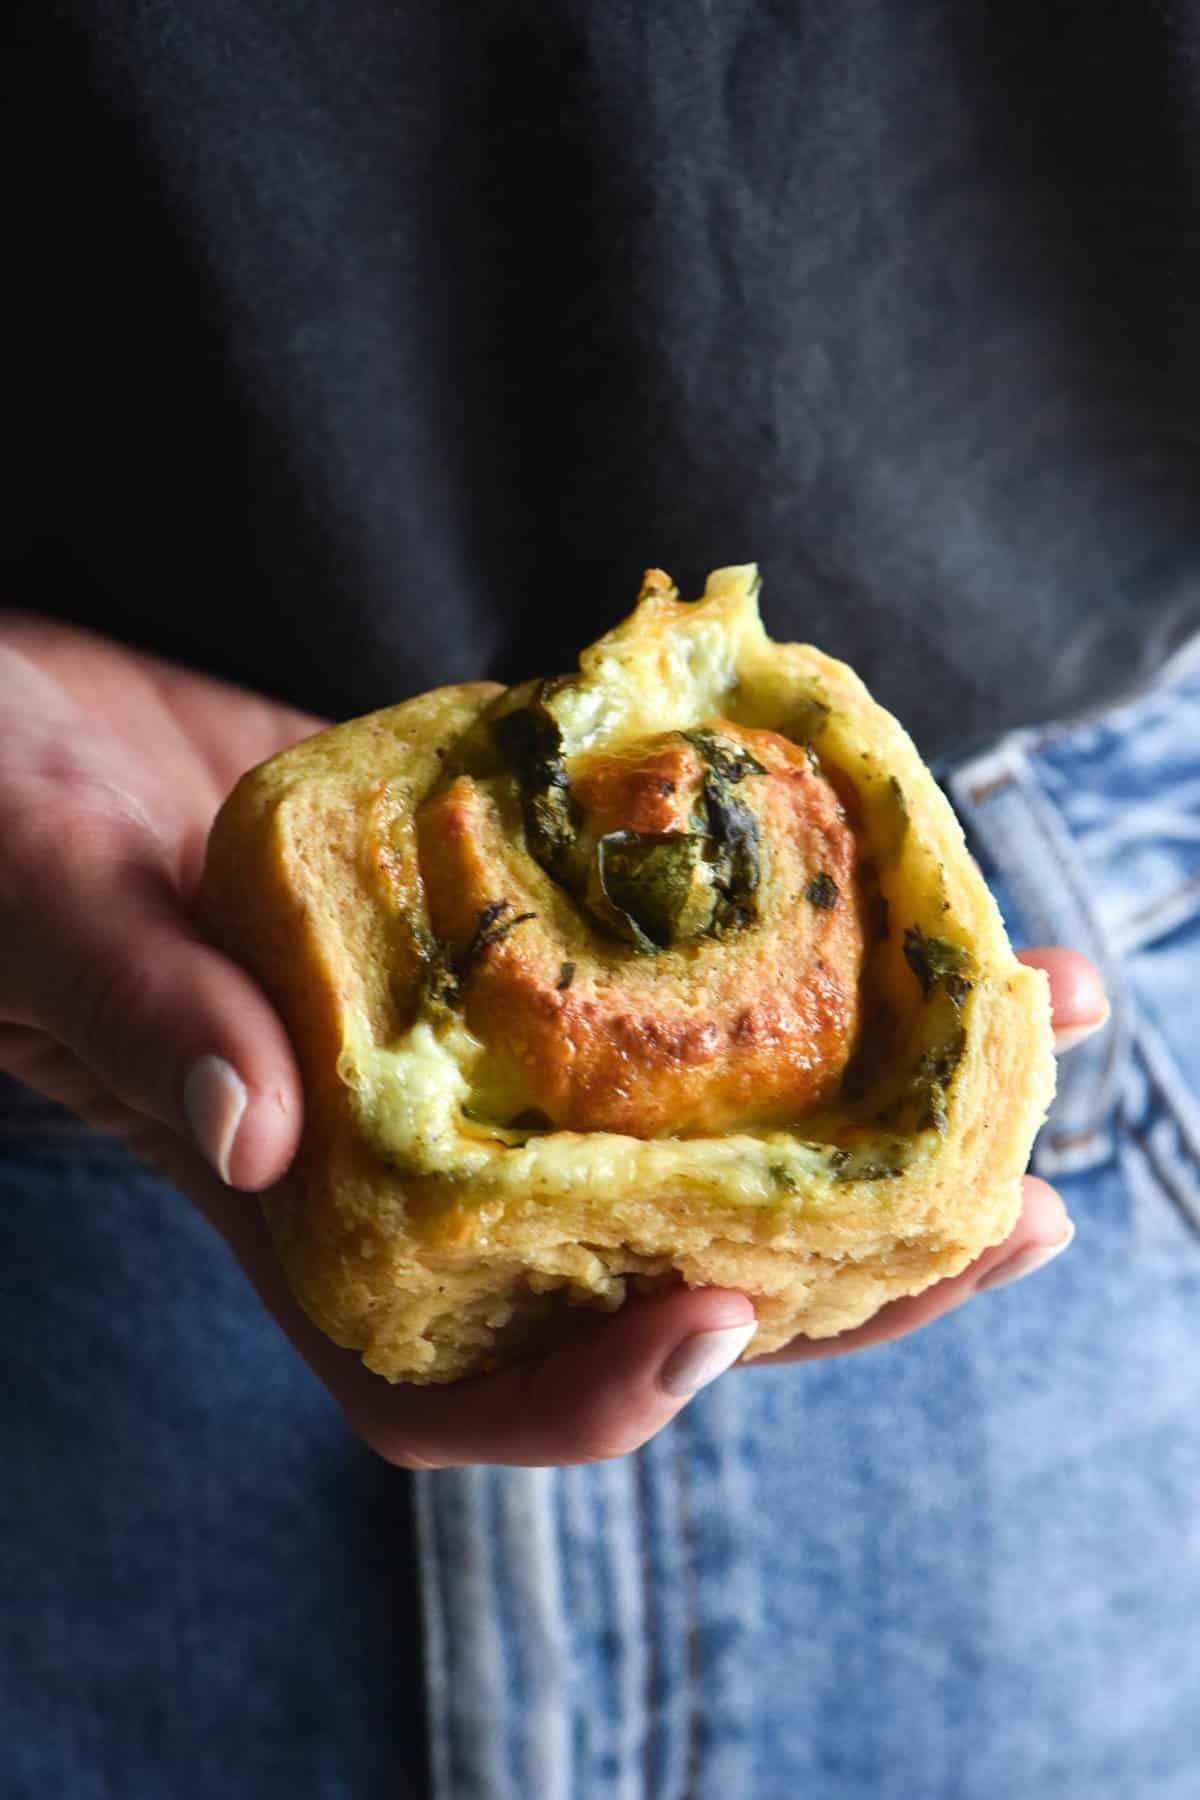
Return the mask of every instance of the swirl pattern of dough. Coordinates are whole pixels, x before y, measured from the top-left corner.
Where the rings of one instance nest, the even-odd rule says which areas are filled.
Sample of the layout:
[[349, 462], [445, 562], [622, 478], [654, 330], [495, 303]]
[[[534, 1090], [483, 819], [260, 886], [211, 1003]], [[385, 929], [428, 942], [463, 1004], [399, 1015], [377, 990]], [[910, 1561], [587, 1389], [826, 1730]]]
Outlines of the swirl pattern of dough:
[[1045, 978], [1017, 964], [948, 805], [905, 735], [847, 669], [805, 646], [772, 644], [759, 621], [753, 568], [717, 571], [700, 603], [682, 603], [660, 571], [649, 572], [635, 614], [582, 656], [579, 674], [502, 690], [482, 684], [439, 691], [308, 740], [245, 777], [214, 826], [201, 900], [211, 934], [259, 976], [291, 1027], [306, 1079], [306, 1129], [300, 1157], [265, 1205], [292, 1287], [317, 1323], [390, 1379], [448, 1380], [517, 1355], [549, 1325], [563, 1299], [615, 1306], [629, 1279], [736, 1285], [751, 1295], [761, 1324], [751, 1355], [803, 1333], [829, 1335], [956, 1270], [1012, 1227], [1022, 1169], [1053, 1085]]
[[[670, 950], [651, 941], [640, 954], [599, 924], [594, 954], [564, 977], [560, 944], [541, 908], [548, 877], [535, 864], [520, 883], [500, 854], [506, 828], [502, 801], [465, 775], [448, 784], [417, 816], [420, 863], [433, 931], [456, 960], [465, 957], [480, 919], [503, 908], [513, 927], [475, 959], [463, 984], [465, 1023], [554, 1125], [580, 1132], [605, 1131], [644, 1138], [730, 1130], [739, 1125], [793, 1122], [835, 1090], [855, 1041], [861, 952], [855, 838], [835, 793], [803, 750], [772, 733], [719, 724], [710, 740], [734, 768], [737, 754], [745, 759], [736, 787], [738, 805], [755, 842], [753, 913], [742, 926], [712, 936], [718, 850], [703, 816], [706, 767], [699, 750], [681, 734], [603, 756], [568, 776], [593, 866], [600, 843], [643, 854], [637, 869], [650, 893], [626, 896], [647, 914], [659, 896], [648, 877], [673, 852], [697, 925]], [[823, 904], [804, 900], [811, 887]]]

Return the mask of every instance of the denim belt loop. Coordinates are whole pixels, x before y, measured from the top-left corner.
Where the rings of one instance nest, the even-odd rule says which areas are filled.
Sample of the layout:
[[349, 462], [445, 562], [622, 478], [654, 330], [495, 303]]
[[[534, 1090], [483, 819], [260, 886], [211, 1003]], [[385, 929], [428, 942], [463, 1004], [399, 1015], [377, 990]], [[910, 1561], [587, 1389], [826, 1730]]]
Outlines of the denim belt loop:
[[1027, 943], [1064, 944], [1089, 956], [1101, 971], [1113, 1012], [1108, 1026], [1059, 1063], [1057, 1096], [1035, 1151], [1033, 1168], [1051, 1178], [1100, 1166], [1114, 1155], [1114, 1119], [1122, 1072], [1127, 1064], [1133, 1029], [1132, 1007], [1119, 964], [1093, 908], [1069, 832], [1035, 775], [1030, 756], [1038, 741], [1034, 731], [1013, 734], [952, 770], [946, 779], [955, 807], [985, 859], [989, 858], [1016, 904]]

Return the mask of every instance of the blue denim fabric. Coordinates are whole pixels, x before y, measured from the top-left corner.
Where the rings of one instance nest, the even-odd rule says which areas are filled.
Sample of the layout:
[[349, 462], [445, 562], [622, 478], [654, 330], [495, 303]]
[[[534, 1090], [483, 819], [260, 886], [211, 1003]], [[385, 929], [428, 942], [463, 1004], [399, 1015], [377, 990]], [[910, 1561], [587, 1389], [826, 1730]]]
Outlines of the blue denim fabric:
[[1151, 692], [1098, 720], [1012, 738], [953, 772], [949, 784], [1018, 942], [1065, 942], [1089, 950], [1104, 968], [1115, 1003], [1110, 1029], [1064, 1061], [1060, 1097], [1039, 1146], [1038, 1165], [1057, 1181], [1079, 1228], [1072, 1250], [1033, 1280], [992, 1293], [902, 1344], [806, 1367], [739, 1370], [700, 1396], [660, 1438], [627, 1462], [561, 1472], [472, 1470], [418, 1476], [437, 1800], [731, 1800], [1195, 1800], [1200, 1793], [1200, 1064], [1200, 657], [1177, 660]]
[[[1135, 1800], [1197, 1800], [1200, 1779], [1200, 1042], [1192, 1025], [1200, 957], [1200, 660], [1177, 661], [1152, 692], [1098, 720], [1007, 739], [948, 778], [1017, 939], [1076, 942], [1102, 962], [1115, 1000], [1111, 1028], [1063, 1062], [1061, 1093], [1037, 1154], [1079, 1223], [1071, 1252], [1030, 1281], [989, 1295], [903, 1344], [807, 1367], [737, 1371], [700, 1396], [658, 1440], [627, 1461], [568, 1471], [452, 1470], [415, 1478], [436, 1800]], [[5, 1474], [0, 1484], [0, 1795], [5, 1800], [355, 1799], [400, 1793], [420, 1699], [402, 1673], [419, 1612], [403, 1553], [407, 1483], [348, 1438], [332, 1407], [259, 1311], [224, 1251], [185, 1204], [120, 1152], [10, 1087], [0, 1097], [0, 1341]]]
[[0, 1797], [19, 1800], [405, 1800], [406, 1770], [421, 1747], [422, 1694], [403, 1681], [420, 1612], [407, 1545], [409, 1488], [346, 1431], [335, 1408], [265, 1315], [224, 1247], [186, 1201], [113, 1145], [7, 1082], [0, 1095]]

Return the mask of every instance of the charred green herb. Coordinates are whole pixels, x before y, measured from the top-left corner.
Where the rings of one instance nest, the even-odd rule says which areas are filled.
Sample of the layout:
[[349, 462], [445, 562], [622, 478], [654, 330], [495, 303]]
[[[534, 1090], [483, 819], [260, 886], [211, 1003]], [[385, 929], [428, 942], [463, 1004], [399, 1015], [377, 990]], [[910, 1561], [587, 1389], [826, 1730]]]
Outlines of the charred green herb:
[[517, 914], [511, 901], [504, 899], [490, 904], [480, 913], [472, 939], [456, 963], [456, 972], [461, 980], [465, 979], [476, 962], [491, 948], [503, 941], [517, 926], [536, 917], [533, 911]]
[[949, 1087], [958, 1068], [965, 1046], [965, 1033], [961, 1027], [944, 1042], [927, 1050], [919, 1062], [912, 1081], [911, 1099], [915, 1107], [917, 1131], [935, 1129], [940, 1133], [945, 1131], [948, 1122], [947, 1099]]
[[596, 877], [603, 906], [597, 909], [607, 923], [641, 947], [665, 948], [708, 927], [718, 898], [712, 882], [709, 838], [699, 833], [637, 833], [617, 831], [603, 836], [596, 845]]
[[820, 871], [810, 879], [805, 890], [805, 899], [815, 907], [822, 910], [831, 910], [838, 904], [839, 892], [835, 881], [826, 871]]
[[561, 731], [548, 703], [565, 679], [558, 677], [524, 684], [504, 695], [491, 719], [492, 736], [515, 772], [520, 785], [525, 829], [530, 852], [554, 879], [566, 882], [578, 827], [577, 811], [572, 800], [563, 752]]
[[964, 975], [970, 967], [970, 958], [965, 948], [952, 942], [927, 935], [919, 926], [906, 928], [904, 936], [904, 955], [920, 985], [924, 999], [929, 1000], [939, 982], [956, 1005], [960, 1005], [971, 985]]
[[[705, 761], [704, 784], [693, 831], [658, 833], [612, 832], [598, 842], [588, 868], [581, 867], [580, 816], [570, 790], [561, 733], [551, 703], [565, 677], [527, 683], [505, 694], [490, 716], [491, 737], [518, 780], [528, 850], [544, 870], [585, 904], [601, 924], [643, 950], [660, 949], [706, 930], [718, 936], [755, 918], [753, 897], [760, 880], [758, 824], [735, 790], [749, 776], [767, 773], [762, 764], [742, 747], [704, 728], [683, 734]], [[660, 792], [673, 793], [675, 783], [663, 780]]]
[[[876, 1181], [896, 1178], [903, 1172], [910, 1155], [909, 1146], [900, 1139], [873, 1144], [871, 1151], [839, 1149], [831, 1152], [830, 1161], [834, 1178], [839, 1183], [854, 1181]], [[881, 1149], [886, 1153], [880, 1156]]]
[[576, 971], [576, 964], [571, 961], [564, 961], [561, 965], [557, 987], [558, 991], [565, 991], [570, 988]]
[[765, 774], [767, 769], [743, 747], [733, 743], [706, 729], [695, 729], [681, 734], [697, 751], [711, 775], [727, 785], [738, 783], [749, 775]]
[[757, 915], [754, 897], [760, 881], [759, 832], [755, 815], [734, 790], [749, 775], [766, 774], [765, 768], [749, 752], [705, 729], [682, 734], [699, 753], [706, 766], [700, 806], [713, 848], [709, 858], [718, 900], [708, 929], [717, 937], [752, 923]]
[[427, 998], [434, 1006], [452, 1008], [457, 1007], [461, 1000], [461, 985], [448, 955], [443, 946], [439, 945], [425, 958], [424, 977], [424, 987]]
[[517, 913], [511, 901], [501, 900], [488, 905], [480, 914], [470, 942], [458, 957], [452, 958], [440, 942], [433, 946], [426, 958], [425, 987], [429, 999], [438, 1006], [457, 1007], [461, 1002], [463, 989], [473, 967], [488, 950], [503, 941], [516, 927], [536, 917], [535, 912]]

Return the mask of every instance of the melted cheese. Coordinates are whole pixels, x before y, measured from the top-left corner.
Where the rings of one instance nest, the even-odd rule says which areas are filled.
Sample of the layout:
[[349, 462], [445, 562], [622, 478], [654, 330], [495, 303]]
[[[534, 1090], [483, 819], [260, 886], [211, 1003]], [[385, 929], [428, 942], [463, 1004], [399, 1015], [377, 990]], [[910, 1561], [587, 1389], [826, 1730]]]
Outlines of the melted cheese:
[[[364, 1015], [347, 1015], [345, 1044], [338, 1071], [350, 1089], [360, 1128], [379, 1154], [400, 1173], [470, 1179], [475, 1190], [526, 1197], [584, 1188], [595, 1198], [638, 1190], [639, 1184], [654, 1184], [656, 1191], [705, 1191], [751, 1206], [775, 1205], [802, 1188], [831, 1191], [843, 1180], [827, 1145], [779, 1131], [731, 1134], [726, 1137], [643, 1140], [617, 1134], [546, 1131], [530, 1135], [501, 1130], [468, 1116], [471, 1086], [463, 1070], [485, 1055], [482, 1046], [455, 1022], [439, 1034], [424, 1020], [415, 1025], [401, 1046], [390, 1049], [374, 1044]], [[923, 1160], [931, 1145], [907, 1145], [906, 1167]], [[894, 1155], [897, 1141], [886, 1140]]]
[[[690, 606], [680, 619], [676, 603], [648, 600], [629, 618], [581, 656], [581, 677], [555, 697], [554, 712], [568, 757], [582, 751], [604, 748], [671, 728], [687, 729], [729, 714], [743, 651], [749, 640], [766, 641], [756, 602], [758, 575], [754, 564], [721, 571], [711, 579], [705, 599]], [[664, 719], [664, 703], [669, 704], [670, 719]]]

